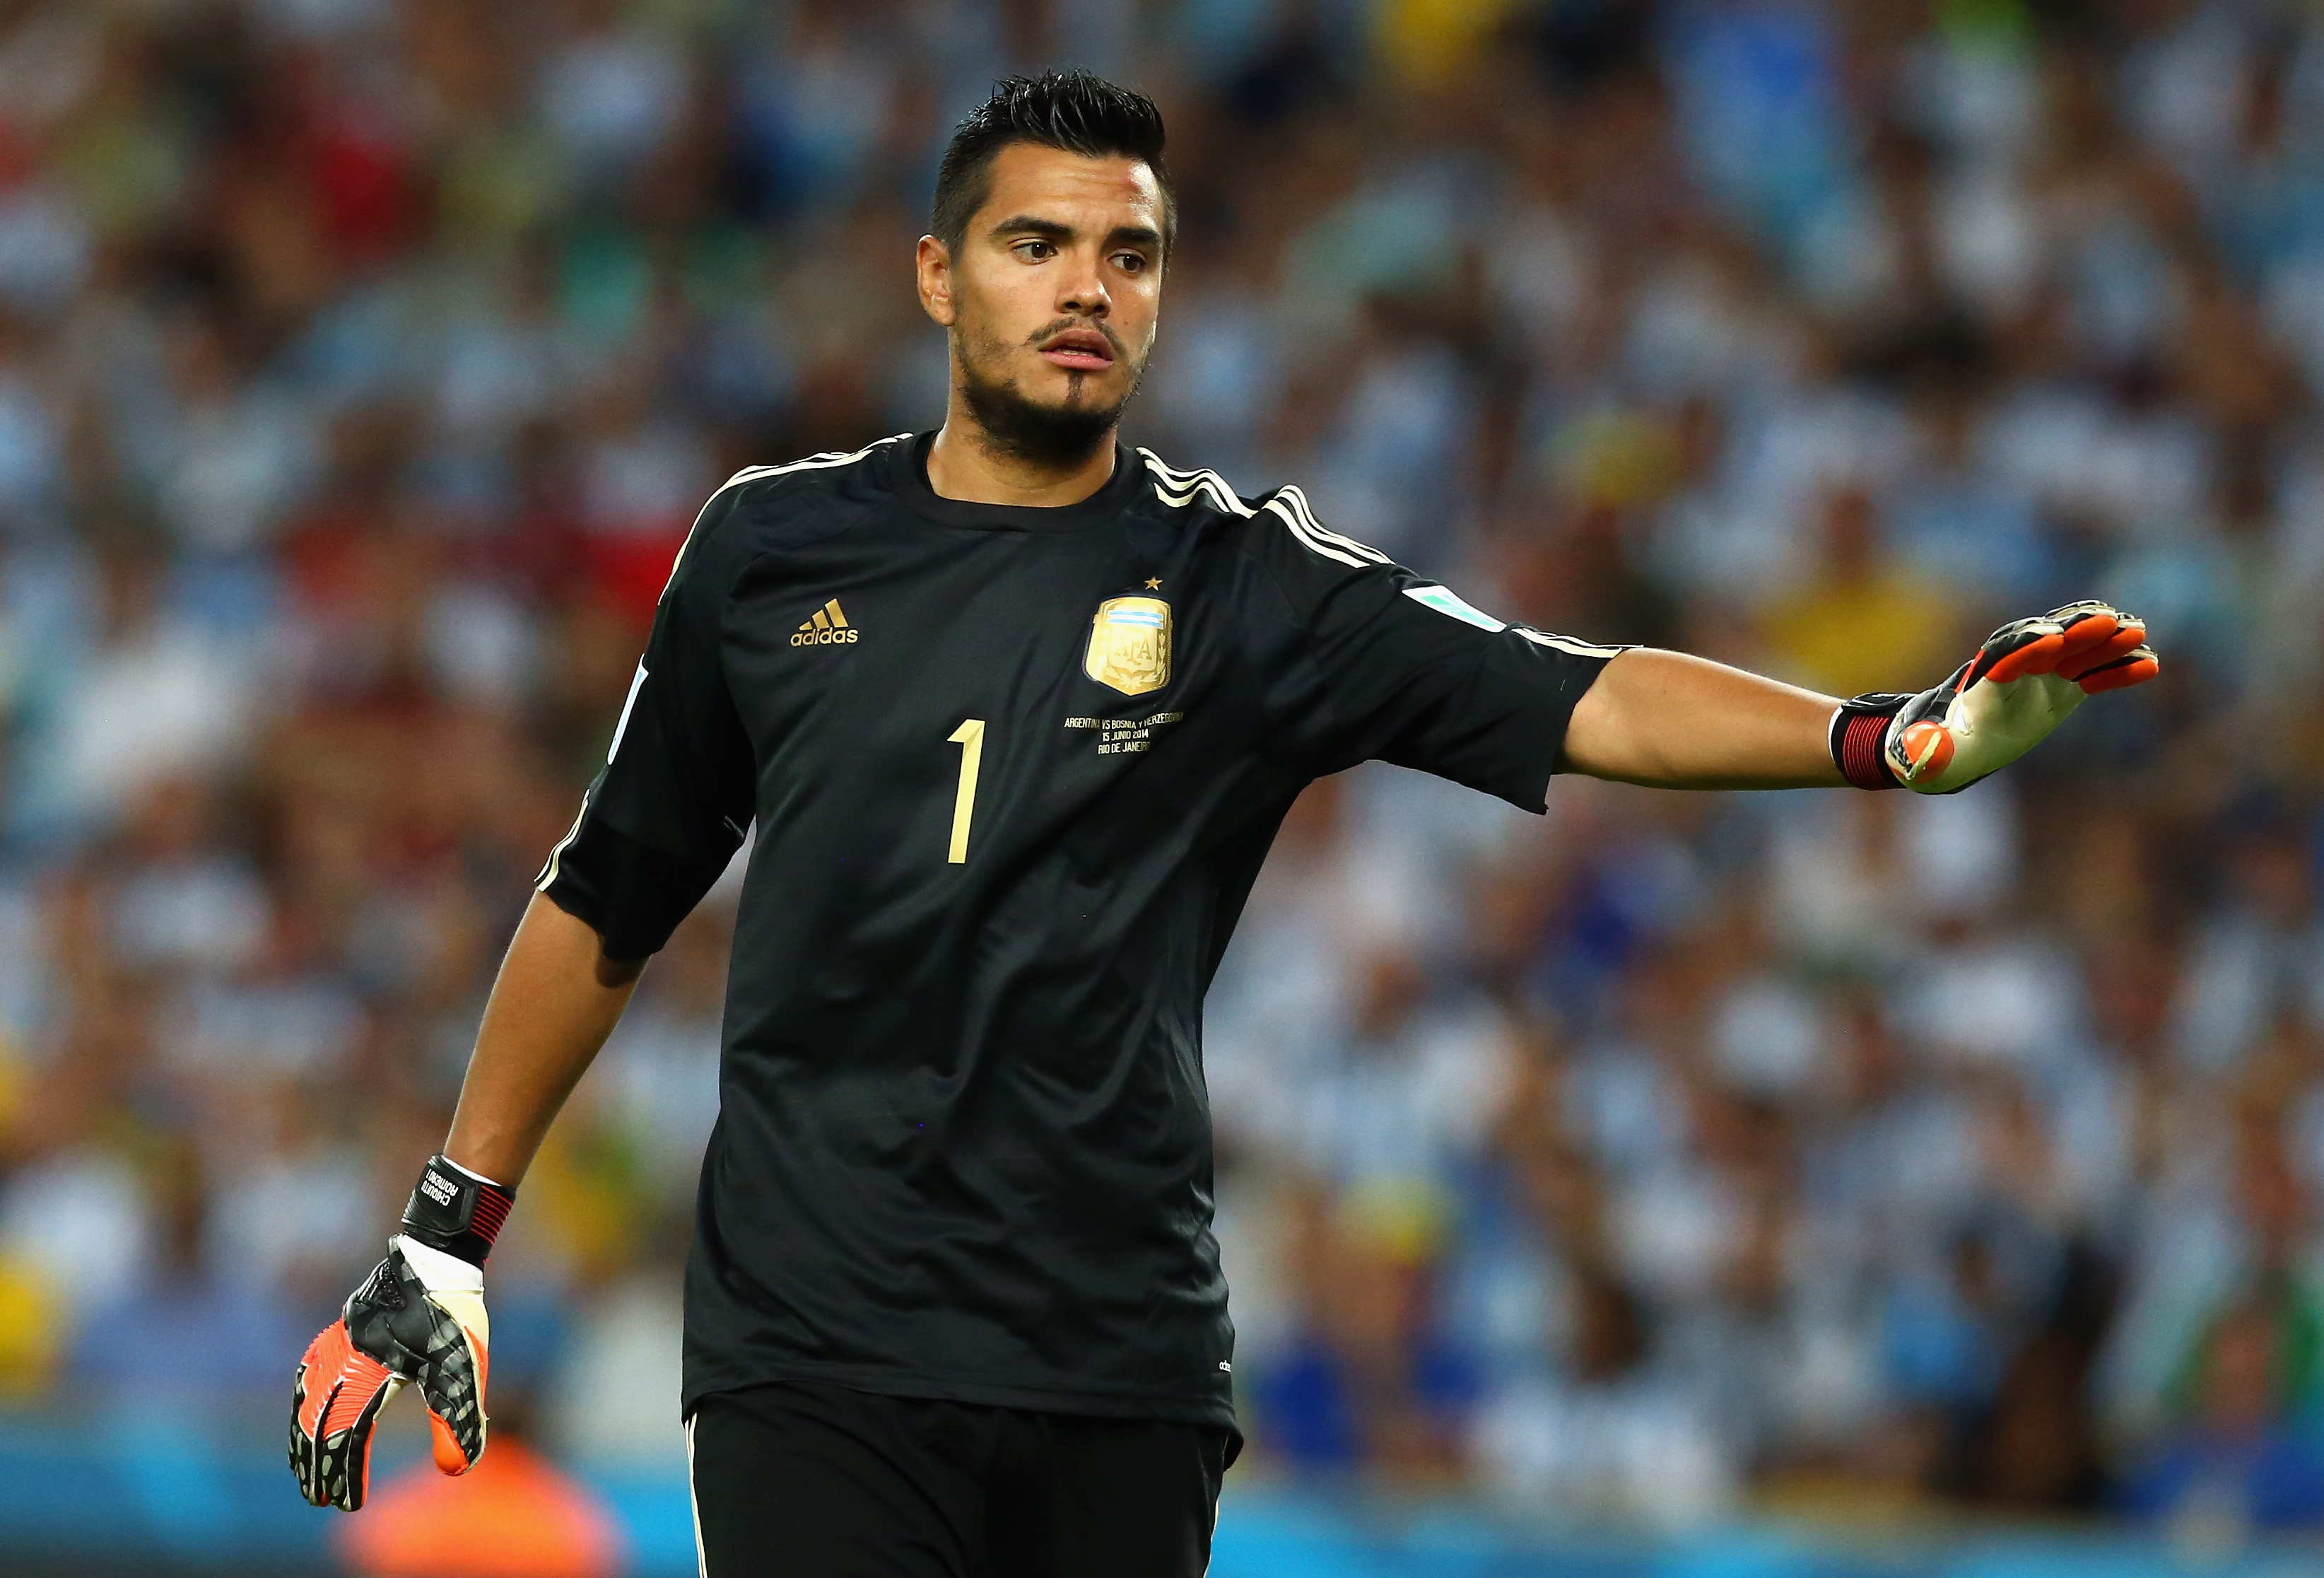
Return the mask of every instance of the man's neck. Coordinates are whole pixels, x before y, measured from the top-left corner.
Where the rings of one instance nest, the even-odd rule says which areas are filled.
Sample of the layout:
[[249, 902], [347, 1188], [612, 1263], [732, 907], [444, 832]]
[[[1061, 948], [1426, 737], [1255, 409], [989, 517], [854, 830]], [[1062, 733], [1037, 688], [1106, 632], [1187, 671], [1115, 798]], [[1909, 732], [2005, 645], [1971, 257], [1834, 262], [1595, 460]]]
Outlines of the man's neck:
[[1028, 507], [1057, 507], [1077, 503], [1098, 493], [1112, 476], [1117, 448], [1111, 435], [1083, 458], [1062, 466], [1036, 463], [996, 450], [971, 417], [954, 410], [929, 451], [927, 466], [930, 487], [940, 497], [962, 502]]

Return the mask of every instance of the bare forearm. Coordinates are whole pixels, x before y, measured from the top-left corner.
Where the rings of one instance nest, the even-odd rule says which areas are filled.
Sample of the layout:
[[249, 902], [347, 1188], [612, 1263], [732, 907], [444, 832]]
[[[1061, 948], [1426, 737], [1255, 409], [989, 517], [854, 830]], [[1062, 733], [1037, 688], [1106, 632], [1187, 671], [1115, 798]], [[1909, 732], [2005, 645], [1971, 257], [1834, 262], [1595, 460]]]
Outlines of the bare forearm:
[[520, 1181], [554, 1117], [613, 1028], [629, 999], [642, 964], [606, 960], [595, 930], [538, 894], [530, 902], [501, 967], [486, 1007], [445, 1149], [449, 1160], [512, 1188]]
[[1684, 653], [1637, 648], [1615, 657], [1575, 707], [1563, 745], [1563, 770], [1611, 780], [1658, 787], [1697, 789], [1835, 787], [1844, 782], [1831, 759], [1828, 730], [1837, 700]]

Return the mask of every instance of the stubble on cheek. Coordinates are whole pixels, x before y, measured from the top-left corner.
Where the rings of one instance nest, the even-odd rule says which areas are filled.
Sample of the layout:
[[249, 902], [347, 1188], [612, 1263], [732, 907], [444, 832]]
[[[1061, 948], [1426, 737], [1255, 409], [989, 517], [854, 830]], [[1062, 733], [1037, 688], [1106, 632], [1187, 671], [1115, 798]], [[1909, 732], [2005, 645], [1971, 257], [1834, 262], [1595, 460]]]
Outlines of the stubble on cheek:
[[959, 338], [960, 353], [971, 381], [988, 388], [1022, 394], [1010, 363], [1010, 346], [988, 328], [979, 325], [966, 328]]

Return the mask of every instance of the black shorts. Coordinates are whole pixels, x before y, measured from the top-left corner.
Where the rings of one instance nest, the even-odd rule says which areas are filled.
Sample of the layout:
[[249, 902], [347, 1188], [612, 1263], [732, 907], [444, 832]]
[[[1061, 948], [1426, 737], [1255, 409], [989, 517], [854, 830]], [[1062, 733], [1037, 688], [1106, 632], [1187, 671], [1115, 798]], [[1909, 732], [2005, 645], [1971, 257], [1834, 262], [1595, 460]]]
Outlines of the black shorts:
[[1217, 1496], [1236, 1438], [1219, 1426], [1090, 1417], [866, 1393], [816, 1383], [788, 1382], [704, 1397], [687, 1424], [696, 1531], [706, 1578], [1199, 1578], [1207, 1566]]

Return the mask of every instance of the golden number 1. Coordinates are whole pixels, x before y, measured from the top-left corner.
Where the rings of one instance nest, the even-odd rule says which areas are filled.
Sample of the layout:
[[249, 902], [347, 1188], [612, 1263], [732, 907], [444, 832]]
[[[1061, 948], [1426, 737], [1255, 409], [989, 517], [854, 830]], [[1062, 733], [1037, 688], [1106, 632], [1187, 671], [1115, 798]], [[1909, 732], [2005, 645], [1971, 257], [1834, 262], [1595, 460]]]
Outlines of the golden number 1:
[[965, 862], [986, 726], [984, 720], [972, 719], [964, 721], [948, 740], [962, 746], [963, 750], [948, 856], [948, 863], [962, 863]]

